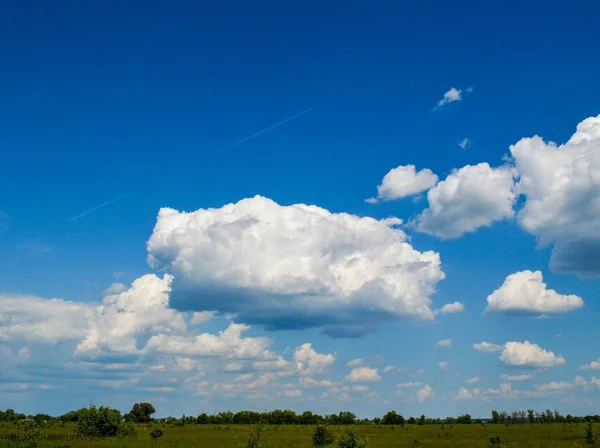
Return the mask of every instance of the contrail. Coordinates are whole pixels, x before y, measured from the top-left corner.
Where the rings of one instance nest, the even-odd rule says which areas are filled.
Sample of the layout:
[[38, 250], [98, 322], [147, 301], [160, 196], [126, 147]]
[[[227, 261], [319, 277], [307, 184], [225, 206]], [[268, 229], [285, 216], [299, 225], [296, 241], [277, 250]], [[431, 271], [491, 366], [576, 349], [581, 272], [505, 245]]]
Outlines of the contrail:
[[116, 202], [126, 196], [122, 194], [114, 198], [96, 206], [85, 211], [77, 215], [72, 217], [67, 220], [69, 222], [73, 222], [89, 214], [106, 206]]
[[227, 151], [239, 145], [260, 135], [282, 125], [303, 115], [313, 110], [314, 109], [310, 108], [306, 110], [296, 114], [268, 127], [240, 140], [237, 142], [221, 150], [217, 151], [217, 154]]

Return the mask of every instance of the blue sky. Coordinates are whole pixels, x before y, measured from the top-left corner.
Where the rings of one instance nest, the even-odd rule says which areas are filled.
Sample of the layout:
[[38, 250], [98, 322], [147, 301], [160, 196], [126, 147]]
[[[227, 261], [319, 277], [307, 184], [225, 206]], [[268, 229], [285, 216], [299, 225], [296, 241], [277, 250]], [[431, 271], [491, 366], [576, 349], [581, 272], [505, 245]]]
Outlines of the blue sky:
[[[362, 416], [376, 416], [392, 408], [405, 415], [488, 415], [491, 409], [555, 408], [578, 415], [594, 411], [600, 398], [600, 354], [597, 348], [600, 239], [600, 63], [597, 59], [596, 3], [583, 1], [567, 6], [542, 2], [466, 2], [419, 4], [350, 2], [343, 5], [224, 2], [217, 4], [116, 3], [48, 5], [41, 1], [7, 6], [0, 19], [0, 269], [0, 403], [23, 412], [61, 413], [93, 402], [128, 409], [134, 401], [151, 400], [160, 415], [283, 407], [328, 412], [350, 409]], [[304, 111], [309, 111], [233, 147], [238, 142]]]

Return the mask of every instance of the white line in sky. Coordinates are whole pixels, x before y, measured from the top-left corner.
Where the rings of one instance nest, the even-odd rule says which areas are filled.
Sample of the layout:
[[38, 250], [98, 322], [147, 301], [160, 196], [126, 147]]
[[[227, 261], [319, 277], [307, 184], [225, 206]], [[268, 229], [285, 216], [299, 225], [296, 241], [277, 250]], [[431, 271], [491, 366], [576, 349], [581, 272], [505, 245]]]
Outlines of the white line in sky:
[[77, 215], [72, 217], [67, 220], [69, 222], [73, 222], [85, 216], [106, 206], [116, 202], [126, 196], [122, 194], [118, 196], [103, 203], [93, 207]]
[[242, 139], [235, 143], [221, 150], [217, 151], [217, 154], [227, 151], [247, 141], [259, 136], [264, 133], [269, 131], [284, 124], [312, 111], [314, 109], [310, 108], [306, 110], [296, 114], [270, 126], [251, 135]]

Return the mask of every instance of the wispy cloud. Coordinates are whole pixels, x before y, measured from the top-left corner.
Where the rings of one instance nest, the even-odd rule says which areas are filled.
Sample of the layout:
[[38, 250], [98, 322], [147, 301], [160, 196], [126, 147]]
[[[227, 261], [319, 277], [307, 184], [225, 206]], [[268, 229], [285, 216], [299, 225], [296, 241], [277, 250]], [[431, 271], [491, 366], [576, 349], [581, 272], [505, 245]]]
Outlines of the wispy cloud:
[[219, 154], [229, 150], [241, 144], [259, 136], [286, 123], [295, 119], [312, 111], [314, 109], [310, 108], [287, 118], [279, 122], [269, 126], [259, 131], [236, 142], [216, 152]]
[[463, 149], [465, 149], [471, 145], [472, 143], [470, 139], [468, 138], [464, 138], [463, 140], [458, 143], [458, 147], [459, 146]]
[[122, 194], [101, 204], [95, 206], [79, 214], [72, 217], [67, 220], [68, 222], [72, 222], [76, 221], [81, 218], [87, 216], [87, 215], [105, 207], [118, 201], [124, 197], [126, 196]]
[[7, 230], [10, 226], [10, 222], [12, 221], [12, 217], [6, 213], [4, 211], [0, 210], [0, 231]]

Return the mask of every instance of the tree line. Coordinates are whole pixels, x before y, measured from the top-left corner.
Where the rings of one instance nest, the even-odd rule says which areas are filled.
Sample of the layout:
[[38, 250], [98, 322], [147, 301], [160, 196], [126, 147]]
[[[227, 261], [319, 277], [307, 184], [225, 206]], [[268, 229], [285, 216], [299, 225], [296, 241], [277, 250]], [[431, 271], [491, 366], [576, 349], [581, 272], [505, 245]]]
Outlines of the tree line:
[[362, 424], [391, 425], [473, 424], [491, 423], [496, 424], [526, 424], [600, 422], [600, 415], [575, 416], [562, 414], [558, 411], [545, 410], [539, 413], [531, 409], [510, 412], [493, 410], [490, 418], [472, 418], [468, 413], [457, 417], [429, 418], [424, 415], [406, 418], [392, 409], [381, 417], [359, 419], [355, 414], [349, 411], [342, 411], [336, 414], [320, 415], [308, 410], [300, 413], [290, 410], [277, 410], [262, 412], [245, 410], [237, 412], [226, 411], [215, 414], [202, 413], [198, 416], [184, 415], [180, 418], [170, 417], [156, 419], [151, 416], [157, 411], [151, 403], [135, 403], [130, 412], [123, 414], [118, 410], [105, 407], [90, 407], [68, 412], [60, 416], [52, 416], [45, 414], [26, 415], [10, 409], [4, 411], [0, 410], [0, 421], [13, 421], [32, 420], [36, 422], [48, 422], [53, 421], [78, 423], [89, 416], [90, 409], [100, 410], [115, 422], [143, 423], [160, 422], [179, 426], [196, 424], [203, 425], [223, 425], [230, 424], [253, 425], [259, 424], [278, 425], [358, 425]]

